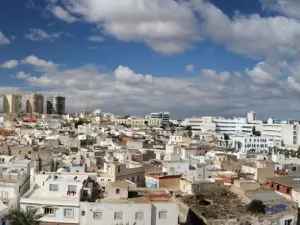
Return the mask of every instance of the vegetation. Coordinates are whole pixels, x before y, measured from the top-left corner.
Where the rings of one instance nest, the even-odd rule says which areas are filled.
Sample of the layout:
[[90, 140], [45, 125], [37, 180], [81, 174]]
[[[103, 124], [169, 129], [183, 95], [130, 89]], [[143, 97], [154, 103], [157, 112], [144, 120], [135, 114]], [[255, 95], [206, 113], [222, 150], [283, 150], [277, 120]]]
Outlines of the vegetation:
[[228, 147], [228, 143], [230, 139], [230, 138], [228, 134], [224, 134], [224, 138], [226, 146], [227, 147]]
[[189, 138], [191, 138], [193, 133], [191, 130], [188, 130], [187, 134]]
[[264, 215], [265, 211], [265, 206], [261, 200], [254, 200], [248, 205], [247, 209], [248, 211], [254, 214], [258, 214], [263, 213]]
[[79, 125], [83, 125], [84, 123], [81, 119], [79, 120], [75, 123], [75, 128], [77, 129]]
[[39, 213], [37, 208], [33, 208], [26, 211], [17, 209], [10, 211], [8, 215], [5, 218], [6, 221], [11, 225], [38, 225], [39, 223], [38, 221], [43, 215]]
[[255, 125], [254, 127], [253, 125], [252, 131], [252, 135], [255, 136], [261, 136], [261, 132], [260, 131], [256, 131]]
[[175, 132], [175, 129], [172, 125], [170, 128], [171, 135], [172, 133], [172, 136]]

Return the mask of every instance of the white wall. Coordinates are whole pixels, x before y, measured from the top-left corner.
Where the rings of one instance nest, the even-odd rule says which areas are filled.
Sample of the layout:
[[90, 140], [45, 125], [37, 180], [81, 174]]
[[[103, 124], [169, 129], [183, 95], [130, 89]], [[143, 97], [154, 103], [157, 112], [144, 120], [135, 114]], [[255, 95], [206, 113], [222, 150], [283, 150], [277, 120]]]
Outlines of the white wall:
[[[40, 219], [41, 221], [54, 222], [73, 223], [79, 223], [80, 216], [80, 212], [79, 203], [77, 207], [67, 205], [67, 202], [64, 203], [66, 204], [65, 206], [59, 205], [53, 205], [53, 202], [52, 205], [50, 200], [48, 206], [52, 206], [55, 208], [55, 212], [54, 216], [50, 216], [45, 215]], [[29, 204], [30, 203], [27, 204], [21, 203], [20, 207], [24, 210], [27, 210], [27, 207], [35, 207], [39, 208], [39, 213], [44, 214], [44, 210], [43, 206], [45, 205]], [[69, 218], [64, 216], [64, 210], [67, 209], [72, 209], [73, 211], [73, 217]]]
[[[177, 225], [178, 223], [178, 214], [179, 214], [178, 210], [178, 206], [176, 202], [152, 202], [152, 214], [151, 219], [152, 217], [152, 221], [151, 225]], [[161, 211], [167, 211], [167, 216], [165, 219], [159, 218], [159, 212]]]
[[[120, 202], [116, 201], [111, 203], [103, 202], [105, 203], [93, 203], [81, 202], [81, 212], [84, 211], [86, 216], [81, 216], [80, 221], [80, 225], [100, 225], [98, 224], [109, 225], [121, 224], [125, 225], [128, 223], [131, 225], [136, 221], [136, 225], [152, 225], [151, 220], [151, 203], [142, 203]], [[114, 212], [122, 212], [123, 217], [122, 220], [114, 220]], [[94, 212], [102, 212], [102, 219], [94, 219]], [[136, 217], [136, 212], [143, 212], [143, 219], [139, 220], [136, 220], [135, 215]], [[163, 225], [174, 225], [172, 224], [166, 223]]]

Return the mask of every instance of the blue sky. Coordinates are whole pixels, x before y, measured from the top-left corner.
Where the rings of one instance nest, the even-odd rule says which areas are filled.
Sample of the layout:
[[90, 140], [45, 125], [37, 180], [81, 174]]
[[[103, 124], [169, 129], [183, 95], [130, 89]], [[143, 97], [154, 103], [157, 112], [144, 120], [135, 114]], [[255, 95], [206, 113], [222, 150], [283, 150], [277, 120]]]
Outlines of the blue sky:
[[300, 8], [300, 3], [295, 0], [212, 0], [208, 1], [196, 0], [109, 0], [63, 0], [25, 0], [20, 4], [10, 0], [3, 0], [0, 10], [0, 57], [1, 93], [13, 92], [22, 93], [38, 91], [46, 95], [56, 93], [67, 96], [67, 111], [101, 108], [105, 111], [143, 115], [153, 111], [170, 111], [174, 117], [209, 115], [243, 115], [249, 110], [255, 110], [264, 118], [275, 116], [283, 119], [298, 118], [299, 105], [293, 104], [299, 100], [300, 86], [299, 56], [300, 48], [300, 17], [297, 12]]

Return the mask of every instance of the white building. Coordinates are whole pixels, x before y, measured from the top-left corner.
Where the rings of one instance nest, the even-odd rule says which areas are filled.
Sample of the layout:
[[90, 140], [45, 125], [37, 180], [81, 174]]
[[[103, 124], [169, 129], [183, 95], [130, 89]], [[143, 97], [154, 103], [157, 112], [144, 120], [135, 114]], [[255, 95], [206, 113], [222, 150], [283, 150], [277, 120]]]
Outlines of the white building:
[[297, 148], [300, 144], [300, 134], [299, 130], [300, 128], [299, 122], [278, 121], [271, 118], [270, 117], [267, 124], [263, 124], [262, 135], [267, 137], [270, 139], [272, 139], [277, 147], [281, 147], [283, 146], [289, 148], [289, 147], [293, 147]]
[[51, 223], [56, 224], [62, 223], [66, 223], [71, 225], [80, 224], [80, 200], [91, 194], [92, 191], [88, 182], [87, 181], [88, 175], [54, 174], [36, 174], [34, 179], [36, 184], [21, 198], [20, 202], [20, 206], [23, 210], [27, 210], [31, 208], [38, 208], [40, 213], [44, 215], [40, 220], [40, 224], [43, 225]]
[[233, 135], [229, 137], [232, 142], [232, 146], [240, 153], [246, 154], [250, 151], [255, 151], [252, 153], [268, 153], [270, 147], [274, 147], [274, 145], [273, 140], [269, 138], [266, 136], [261, 136], [243, 135]]
[[0, 217], [3, 218], [8, 212], [8, 211], [19, 207], [19, 201], [22, 195], [28, 191], [30, 187], [30, 160], [19, 160], [14, 156], [6, 156], [2, 155], [0, 158]]
[[154, 127], [160, 127], [162, 124], [162, 119], [158, 118], [147, 118], [149, 119], [133, 117], [129, 117], [127, 118], [116, 118], [112, 119], [112, 123], [113, 121], [116, 125], [120, 124], [124, 124], [129, 125], [133, 127], [147, 127], [145, 126]]
[[115, 182], [109, 184], [105, 197], [96, 199], [95, 202], [81, 202], [81, 215], [80, 224], [83, 225], [99, 225], [97, 224], [114, 225], [126, 224], [133, 225], [178, 225], [178, 208], [177, 203], [165, 189], [138, 188], [132, 187], [126, 182]]

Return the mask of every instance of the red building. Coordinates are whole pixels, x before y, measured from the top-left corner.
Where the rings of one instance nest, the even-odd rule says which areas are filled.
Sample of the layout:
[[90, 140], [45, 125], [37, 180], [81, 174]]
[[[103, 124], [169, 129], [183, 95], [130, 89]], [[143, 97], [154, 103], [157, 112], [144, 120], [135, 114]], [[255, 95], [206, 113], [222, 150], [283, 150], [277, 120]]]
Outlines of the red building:
[[277, 191], [284, 194], [289, 195], [291, 196], [292, 190], [292, 189], [296, 189], [300, 188], [300, 176], [280, 176], [276, 177], [266, 178], [266, 180], [265, 185], [271, 189], [272, 189], [275, 191]]

